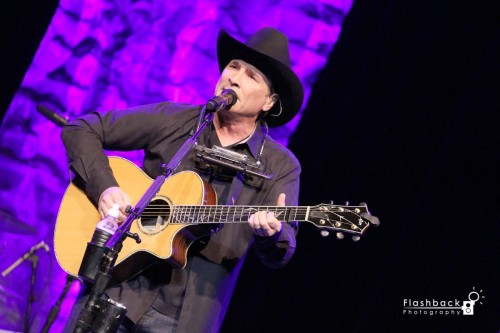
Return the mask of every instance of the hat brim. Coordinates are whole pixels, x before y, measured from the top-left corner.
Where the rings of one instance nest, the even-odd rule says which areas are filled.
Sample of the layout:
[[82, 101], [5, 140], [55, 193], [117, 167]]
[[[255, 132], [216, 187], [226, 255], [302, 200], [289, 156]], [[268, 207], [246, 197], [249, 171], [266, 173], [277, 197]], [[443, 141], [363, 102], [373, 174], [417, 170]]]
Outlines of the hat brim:
[[[280, 100], [270, 109], [264, 119], [270, 127], [277, 127], [285, 124], [294, 118], [301, 108], [304, 94], [301, 82], [295, 73], [288, 66], [277, 60], [267, 55], [257, 51], [235, 39], [222, 29], [219, 33], [217, 43], [217, 52], [219, 68], [221, 73], [231, 60], [238, 59], [242, 60], [251, 64], [263, 72], [272, 83], [275, 92], [280, 96]], [[282, 109], [280, 111], [280, 102]]]

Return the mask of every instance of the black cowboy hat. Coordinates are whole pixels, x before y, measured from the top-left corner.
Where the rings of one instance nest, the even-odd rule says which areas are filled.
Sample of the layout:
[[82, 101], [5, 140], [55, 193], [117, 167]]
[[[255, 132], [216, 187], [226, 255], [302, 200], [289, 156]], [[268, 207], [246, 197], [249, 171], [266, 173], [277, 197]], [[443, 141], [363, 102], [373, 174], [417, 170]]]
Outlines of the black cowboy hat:
[[284, 34], [277, 30], [272, 28], [263, 28], [251, 36], [246, 43], [242, 43], [235, 39], [223, 30], [220, 30], [217, 42], [217, 54], [220, 71], [222, 72], [229, 62], [234, 59], [240, 59], [254, 66], [264, 73], [271, 82], [274, 88], [274, 92], [278, 94], [280, 98], [267, 113], [265, 119], [270, 127], [275, 127], [283, 125], [290, 121], [300, 110], [303, 100], [303, 88], [299, 79], [290, 67], [290, 59], [288, 45], [288, 39]]

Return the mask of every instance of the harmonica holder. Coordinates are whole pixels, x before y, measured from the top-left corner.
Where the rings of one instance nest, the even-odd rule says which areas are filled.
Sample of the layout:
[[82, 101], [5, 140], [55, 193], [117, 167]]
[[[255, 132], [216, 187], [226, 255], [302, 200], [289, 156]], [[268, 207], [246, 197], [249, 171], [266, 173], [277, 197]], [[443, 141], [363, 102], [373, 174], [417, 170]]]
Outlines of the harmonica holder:
[[213, 148], [208, 148], [204, 146], [195, 145], [196, 155], [199, 159], [207, 163], [207, 164], [219, 166], [240, 172], [249, 176], [255, 176], [267, 179], [272, 179], [273, 175], [265, 173], [261, 164], [250, 160], [248, 156], [228, 149], [217, 146], [213, 146]]

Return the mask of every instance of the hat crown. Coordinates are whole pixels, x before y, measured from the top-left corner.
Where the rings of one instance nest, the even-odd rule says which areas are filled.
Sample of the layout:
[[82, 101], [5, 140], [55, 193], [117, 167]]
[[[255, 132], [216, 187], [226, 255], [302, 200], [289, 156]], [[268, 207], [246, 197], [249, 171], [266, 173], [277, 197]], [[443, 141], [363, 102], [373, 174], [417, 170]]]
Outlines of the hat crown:
[[284, 64], [288, 67], [290, 67], [290, 58], [288, 44], [288, 40], [287, 36], [282, 33], [278, 30], [267, 27], [269, 28], [264, 28], [258, 31], [249, 38], [245, 44], [255, 50], [279, 61]]

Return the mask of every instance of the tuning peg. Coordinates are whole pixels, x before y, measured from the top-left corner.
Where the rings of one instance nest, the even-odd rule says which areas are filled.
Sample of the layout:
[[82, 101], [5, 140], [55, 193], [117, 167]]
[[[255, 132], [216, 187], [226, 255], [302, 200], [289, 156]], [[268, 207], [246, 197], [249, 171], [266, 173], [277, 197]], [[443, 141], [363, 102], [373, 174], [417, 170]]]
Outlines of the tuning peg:
[[320, 232], [321, 236], [325, 237], [329, 236], [329, 231], [325, 230], [321, 230]]
[[355, 242], [359, 241], [360, 240], [360, 236], [352, 236], [352, 240]]
[[379, 218], [368, 213], [363, 213], [359, 216], [370, 223], [375, 226], [379, 226], [380, 224], [380, 220], [378, 219]]
[[349, 206], [349, 201], [346, 201], [345, 204], [345, 206]]
[[330, 200], [330, 204], [333, 205], [334, 205], [334, 201], [332, 200]]
[[340, 239], [344, 239], [344, 234], [340, 232], [337, 232], [336, 235], [337, 238]]

